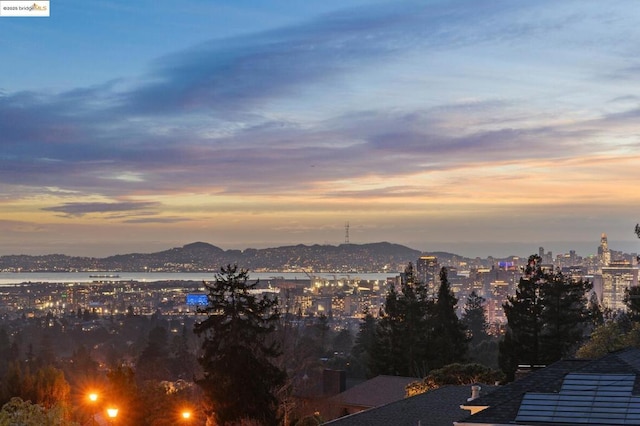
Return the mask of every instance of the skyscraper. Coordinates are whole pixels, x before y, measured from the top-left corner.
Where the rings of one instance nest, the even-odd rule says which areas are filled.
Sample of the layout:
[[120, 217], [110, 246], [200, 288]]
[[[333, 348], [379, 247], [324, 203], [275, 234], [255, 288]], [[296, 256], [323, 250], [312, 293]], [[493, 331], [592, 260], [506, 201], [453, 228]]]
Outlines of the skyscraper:
[[602, 233], [601, 238], [601, 243], [598, 249], [598, 256], [601, 266], [608, 266], [611, 261], [611, 256], [610, 251], [608, 247], [608, 241], [606, 233]]
[[438, 261], [436, 256], [421, 256], [418, 260], [416, 265], [418, 280], [426, 285], [430, 293], [433, 293], [437, 287], [436, 284], [439, 272], [438, 265]]
[[626, 309], [624, 302], [625, 289], [638, 285], [638, 267], [626, 261], [616, 261], [602, 267], [602, 302], [604, 306], [615, 311], [619, 309], [622, 310]]

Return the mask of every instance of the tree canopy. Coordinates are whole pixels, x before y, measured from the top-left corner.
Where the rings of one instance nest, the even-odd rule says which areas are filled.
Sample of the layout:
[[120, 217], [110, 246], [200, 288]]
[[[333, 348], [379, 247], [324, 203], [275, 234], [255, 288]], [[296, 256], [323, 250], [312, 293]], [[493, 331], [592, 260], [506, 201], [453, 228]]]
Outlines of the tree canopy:
[[277, 411], [278, 401], [275, 395], [277, 389], [284, 384], [287, 375], [273, 362], [281, 353], [279, 346], [271, 337], [279, 320], [276, 299], [265, 294], [259, 296], [254, 292], [259, 281], [248, 283], [248, 271], [229, 264], [216, 274], [214, 282], [205, 282], [208, 304], [199, 311], [208, 315], [205, 319], [195, 324], [194, 332], [202, 338], [202, 353], [199, 359], [204, 375], [195, 382], [201, 387], [210, 406], [209, 412], [218, 424], [234, 424], [243, 421], [252, 421], [267, 425], [277, 424]]
[[446, 385], [468, 385], [478, 383], [492, 384], [504, 380], [504, 373], [476, 363], [463, 364], [459, 363], [453, 363], [445, 366], [439, 369], [432, 370], [423, 380], [410, 383], [406, 388], [408, 397], [423, 393], [440, 387]]
[[433, 303], [427, 298], [425, 285], [415, 280], [413, 265], [409, 263], [402, 278], [399, 292], [392, 286], [387, 294], [382, 315], [377, 324], [372, 347], [370, 369], [374, 375], [381, 374], [408, 376], [424, 375], [430, 368], [427, 357], [427, 346], [430, 335], [428, 316]]
[[500, 345], [500, 367], [511, 377], [518, 364], [541, 365], [552, 363], [576, 350], [583, 337], [585, 328], [591, 323], [587, 302], [587, 295], [593, 286], [590, 282], [583, 280], [575, 280], [564, 275], [559, 270], [551, 271], [542, 268], [539, 255], [531, 255], [523, 275], [520, 279], [515, 296], [510, 296], [503, 306], [508, 323], [507, 331]]

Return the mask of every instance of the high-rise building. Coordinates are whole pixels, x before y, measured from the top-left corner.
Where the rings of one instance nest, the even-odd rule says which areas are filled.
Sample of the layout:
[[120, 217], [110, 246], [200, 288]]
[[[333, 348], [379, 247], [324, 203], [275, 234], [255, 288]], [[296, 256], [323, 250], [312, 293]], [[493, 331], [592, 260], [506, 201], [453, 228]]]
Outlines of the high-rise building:
[[437, 286], [439, 275], [438, 261], [436, 256], [421, 256], [418, 260], [416, 265], [417, 275], [418, 280], [423, 283], [427, 286], [429, 292], [432, 293], [437, 290]]
[[622, 310], [626, 309], [624, 301], [625, 290], [633, 286], [638, 286], [638, 266], [626, 261], [618, 261], [614, 262], [610, 262], [608, 266], [602, 266], [602, 292], [601, 299], [604, 307], [614, 310]]
[[489, 323], [499, 323], [503, 324], [507, 322], [503, 307], [503, 305], [507, 300], [508, 296], [511, 295], [511, 286], [509, 282], [498, 280], [490, 282], [491, 291], [490, 296], [487, 300], [487, 319]]
[[600, 246], [598, 248], [598, 256], [601, 266], [608, 266], [611, 261], [611, 255], [610, 251], [608, 247], [608, 241], [606, 233], [602, 233]]

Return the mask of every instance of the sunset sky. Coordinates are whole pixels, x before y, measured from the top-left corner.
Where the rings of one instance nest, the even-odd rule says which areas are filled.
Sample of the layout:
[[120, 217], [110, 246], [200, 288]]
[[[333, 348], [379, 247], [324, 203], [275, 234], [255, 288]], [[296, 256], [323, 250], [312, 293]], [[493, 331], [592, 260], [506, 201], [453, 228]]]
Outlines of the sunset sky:
[[530, 255], [541, 245], [557, 254], [574, 248], [583, 256], [594, 254], [604, 231], [613, 250], [640, 252], [640, 242], [632, 231], [640, 219], [640, 11], [637, 1], [535, 0], [402, 1], [324, 0], [105, 1], [51, 0], [49, 18], [0, 18], [0, 255], [58, 253], [93, 256], [158, 251], [202, 240], [225, 249], [261, 248], [292, 244], [341, 244], [348, 221], [351, 244], [387, 241], [426, 251], [443, 250], [469, 256]]

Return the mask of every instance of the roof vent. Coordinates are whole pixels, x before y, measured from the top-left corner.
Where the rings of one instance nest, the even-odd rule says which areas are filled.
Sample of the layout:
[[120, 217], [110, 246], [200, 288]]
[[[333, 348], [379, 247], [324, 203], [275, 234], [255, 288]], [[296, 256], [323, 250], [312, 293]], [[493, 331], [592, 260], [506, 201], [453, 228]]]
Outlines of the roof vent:
[[477, 385], [472, 385], [471, 388], [472, 394], [471, 392], [471, 397], [467, 399], [467, 401], [471, 401], [476, 399], [480, 396], [481, 386]]

